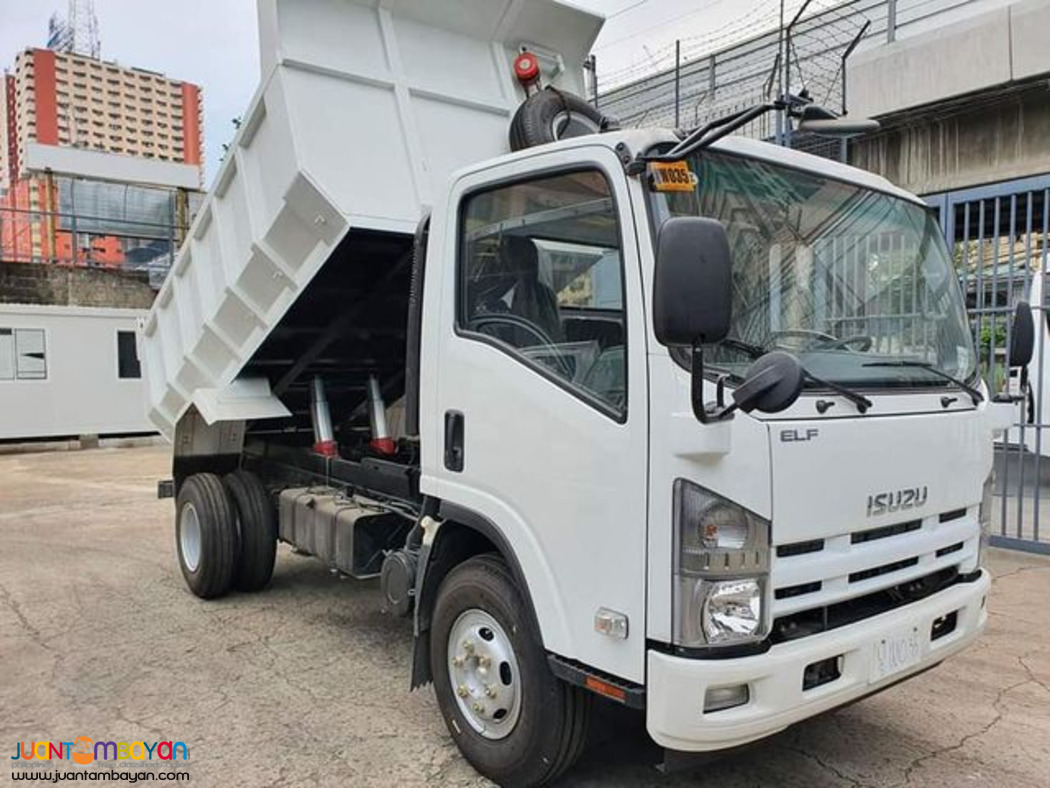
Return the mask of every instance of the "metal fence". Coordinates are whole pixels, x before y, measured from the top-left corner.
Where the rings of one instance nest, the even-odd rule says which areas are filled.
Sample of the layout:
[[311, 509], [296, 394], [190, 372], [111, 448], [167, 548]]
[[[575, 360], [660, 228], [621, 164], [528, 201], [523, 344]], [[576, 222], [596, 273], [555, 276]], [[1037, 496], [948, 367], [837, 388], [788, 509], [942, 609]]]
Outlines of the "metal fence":
[[1014, 424], [996, 444], [997, 491], [992, 514], [993, 544], [1050, 554], [1050, 433], [1044, 432], [1050, 424], [1050, 365], [1045, 358], [1050, 351], [1046, 314], [1048, 235], [1050, 228], [1050, 175], [931, 196], [927, 199], [938, 211], [962, 285], [981, 362], [981, 370], [992, 393], [1020, 394], [1019, 375], [1006, 367], [1007, 353], [1011, 338], [1011, 317], [1017, 300], [1031, 300], [1037, 326], [1035, 356], [1029, 368], [1030, 384], [1025, 398], [1016, 408]]
[[[974, 10], [983, 0], [851, 0], [811, 14], [816, 7], [806, 0], [793, 18], [785, 19], [783, 34], [779, 27], [712, 53], [677, 45], [672, 65], [625, 84], [615, 84], [624, 72], [602, 74], [600, 61], [596, 66], [600, 109], [629, 127], [655, 126], [692, 128], [781, 95], [805, 91], [816, 102], [840, 113], [849, 110], [844, 78], [846, 63], [855, 48], [881, 43], [930, 28]], [[792, 133], [789, 123], [782, 117], [767, 115], [739, 132], [833, 158], [843, 158], [846, 148], [838, 142]]]
[[148, 272], [151, 285], [158, 289], [162, 283], [204, 195], [193, 192], [56, 176], [42, 176], [10, 190], [0, 198], [0, 261], [111, 268]]

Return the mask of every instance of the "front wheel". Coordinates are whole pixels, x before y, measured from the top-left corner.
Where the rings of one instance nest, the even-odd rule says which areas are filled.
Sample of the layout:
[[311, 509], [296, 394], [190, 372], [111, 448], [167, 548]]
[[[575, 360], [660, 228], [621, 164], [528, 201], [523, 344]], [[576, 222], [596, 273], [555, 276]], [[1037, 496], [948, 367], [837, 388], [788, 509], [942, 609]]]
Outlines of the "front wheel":
[[496, 555], [481, 555], [460, 564], [443, 580], [436, 599], [431, 631], [431, 662], [437, 699], [449, 731], [465, 757], [477, 771], [502, 786], [540, 786], [555, 779], [576, 761], [585, 744], [590, 699], [581, 689], [557, 680], [549, 670], [538, 632], [525, 612], [525, 601], [504, 561]]

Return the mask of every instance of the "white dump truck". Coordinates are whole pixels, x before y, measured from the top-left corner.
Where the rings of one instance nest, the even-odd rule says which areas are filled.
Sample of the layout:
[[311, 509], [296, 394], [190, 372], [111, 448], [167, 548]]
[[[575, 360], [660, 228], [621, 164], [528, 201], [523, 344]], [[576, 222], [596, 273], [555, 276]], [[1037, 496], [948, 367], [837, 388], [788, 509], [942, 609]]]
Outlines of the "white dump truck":
[[[715, 751], [745, 744], [922, 672], [970, 644], [986, 625], [989, 576], [982, 568], [983, 499], [992, 465], [993, 433], [1014, 410], [991, 402], [981, 381], [961, 296], [942, 234], [922, 201], [873, 174], [729, 133], [768, 110], [786, 108], [812, 130], [851, 130], [831, 114], [788, 96], [694, 131], [619, 129], [586, 101], [582, 68], [602, 19], [554, 0], [260, 0], [263, 81], [139, 337], [153, 422], [174, 444], [173, 478], [160, 491], [175, 496], [177, 553], [187, 584], [201, 598], [263, 589], [280, 540], [355, 579], [379, 576], [387, 610], [414, 621], [413, 689], [432, 682], [450, 734], [476, 770], [503, 785], [542, 785], [570, 767], [582, 748], [595, 697], [643, 710], [650, 737], [670, 752]], [[1024, 331], [1015, 331], [1014, 362], [1025, 363]]]

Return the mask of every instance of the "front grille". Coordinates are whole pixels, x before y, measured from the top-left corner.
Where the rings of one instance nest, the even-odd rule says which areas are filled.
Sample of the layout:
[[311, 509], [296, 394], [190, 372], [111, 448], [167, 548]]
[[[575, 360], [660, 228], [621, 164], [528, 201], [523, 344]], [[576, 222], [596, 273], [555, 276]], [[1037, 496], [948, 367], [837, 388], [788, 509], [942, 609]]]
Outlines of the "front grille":
[[777, 557], [790, 557], [810, 553], [823, 551], [825, 543], [823, 539], [816, 539], [807, 541], [782, 545], [777, 547]]
[[923, 599], [957, 583], [960, 577], [957, 568], [952, 567], [920, 578], [853, 599], [776, 618], [773, 624], [770, 640], [774, 644], [793, 640], [843, 627]]
[[919, 561], [918, 557], [911, 558], [902, 560], [861, 571], [849, 574], [849, 582], [854, 583], [894, 572], [917, 565]]
[[920, 530], [922, 526], [922, 520], [914, 520], [906, 522], [868, 530], [858, 532], [851, 534], [851, 540], [852, 544], [859, 544], [870, 541], [886, 538], [913, 531]]
[[885, 611], [935, 592], [954, 580], [961, 568], [973, 563], [979, 548], [978, 507], [933, 513], [925, 518], [905, 520], [880, 527], [778, 545], [771, 566], [773, 596], [772, 615], [775, 622], [774, 643], [841, 626]]
[[965, 547], [963, 542], [959, 542], [952, 545], [937, 550], [936, 555], [938, 558], [961, 550]]
[[816, 592], [822, 590], [822, 583], [819, 581], [778, 589], [775, 592], [775, 599], [784, 599], [803, 595]]

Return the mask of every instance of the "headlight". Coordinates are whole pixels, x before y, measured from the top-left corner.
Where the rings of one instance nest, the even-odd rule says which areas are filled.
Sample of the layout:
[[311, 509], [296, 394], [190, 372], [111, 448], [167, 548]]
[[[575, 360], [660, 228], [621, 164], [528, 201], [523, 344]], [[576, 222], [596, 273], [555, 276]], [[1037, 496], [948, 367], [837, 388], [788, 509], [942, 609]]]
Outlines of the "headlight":
[[675, 572], [673, 600], [676, 644], [685, 647], [734, 645], [763, 639], [768, 628], [766, 594], [769, 565], [769, 522], [735, 503], [680, 478], [675, 483]]
[[982, 499], [979, 509], [980, 537], [977, 564], [977, 568], [981, 568], [984, 564], [984, 554], [988, 545], [992, 528], [992, 517], [994, 498], [996, 487], [996, 474], [993, 468], [984, 484]]
[[707, 582], [706, 594], [701, 610], [703, 633], [708, 644], [714, 645], [753, 639], [762, 631], [762, 584], [756, 579]]

